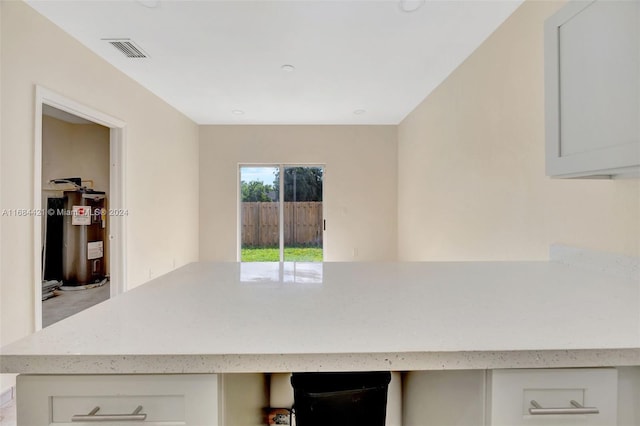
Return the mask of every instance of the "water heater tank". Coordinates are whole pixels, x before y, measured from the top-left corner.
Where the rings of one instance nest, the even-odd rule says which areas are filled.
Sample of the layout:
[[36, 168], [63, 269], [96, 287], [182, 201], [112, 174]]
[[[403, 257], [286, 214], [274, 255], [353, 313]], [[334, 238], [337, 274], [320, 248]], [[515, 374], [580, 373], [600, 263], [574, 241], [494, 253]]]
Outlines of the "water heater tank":
[[84, 285], [99, 282], [105, 278], [105, 264], [104, 260], [105, 240], [105, 193], [99, 191], [80, 190], [76, 191], [65, 191], [65, 211], [63, 230], [64, 236], [63, 241], [62, 272], [64, 285]]

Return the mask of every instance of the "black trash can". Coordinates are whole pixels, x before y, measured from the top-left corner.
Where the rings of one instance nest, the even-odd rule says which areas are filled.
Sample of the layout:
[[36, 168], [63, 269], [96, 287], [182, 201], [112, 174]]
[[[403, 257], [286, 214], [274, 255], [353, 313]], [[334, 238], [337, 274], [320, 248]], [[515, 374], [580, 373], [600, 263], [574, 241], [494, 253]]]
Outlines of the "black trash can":
[[338, 373], [292, 373], [291, 381], [294, 391], [294, 408], [296, 419], [296, 426], [385, 426], [388, 385], [391, 379], [391, 372], [340, 372]]

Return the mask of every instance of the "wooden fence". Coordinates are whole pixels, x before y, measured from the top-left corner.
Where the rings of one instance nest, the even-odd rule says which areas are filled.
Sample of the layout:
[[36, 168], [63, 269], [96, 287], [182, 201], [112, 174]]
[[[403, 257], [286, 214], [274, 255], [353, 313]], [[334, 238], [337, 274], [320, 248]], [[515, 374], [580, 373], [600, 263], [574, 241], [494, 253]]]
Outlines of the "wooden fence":
[[[284, 235], [285, 245], [294, 246], [322, 246], [322, 231], [323, 225], [322, 202], [284, 202]], [[241, 207], [242, 241], [242, 247], [251, 246], [255, 247], [266, 246], [277, 247], [279, 243], [279, 202], [243, 202]]]

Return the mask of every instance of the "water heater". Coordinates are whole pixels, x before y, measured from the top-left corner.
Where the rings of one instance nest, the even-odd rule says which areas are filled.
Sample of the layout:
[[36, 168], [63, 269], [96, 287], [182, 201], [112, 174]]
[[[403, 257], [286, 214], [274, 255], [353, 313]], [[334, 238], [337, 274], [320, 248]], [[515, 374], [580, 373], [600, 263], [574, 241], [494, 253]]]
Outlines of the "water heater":
[[83, 189], [73, 191], [64, 191], [65, 209], [63, 231], [62, 276], [64, 285], [84, 285], [99, 282], [105, 278], [105, 264], [104, 260], [106, 216], [105, 205], [105, 192]]

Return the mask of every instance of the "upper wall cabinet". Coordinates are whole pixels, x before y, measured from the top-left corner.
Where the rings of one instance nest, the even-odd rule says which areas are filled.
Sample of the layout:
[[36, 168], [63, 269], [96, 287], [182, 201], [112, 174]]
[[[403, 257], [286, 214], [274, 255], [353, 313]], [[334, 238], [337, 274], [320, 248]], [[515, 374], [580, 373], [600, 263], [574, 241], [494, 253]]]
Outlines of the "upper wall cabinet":
[[545, 93], [546, 123], [546, 175], [559, 177], [640, 176], [640, 1], [597, 0], [593, 1], [571, 1], [545, 22]]

